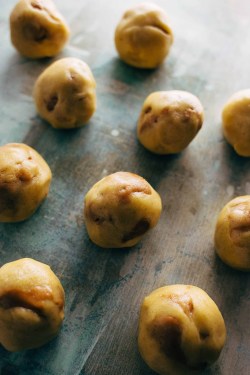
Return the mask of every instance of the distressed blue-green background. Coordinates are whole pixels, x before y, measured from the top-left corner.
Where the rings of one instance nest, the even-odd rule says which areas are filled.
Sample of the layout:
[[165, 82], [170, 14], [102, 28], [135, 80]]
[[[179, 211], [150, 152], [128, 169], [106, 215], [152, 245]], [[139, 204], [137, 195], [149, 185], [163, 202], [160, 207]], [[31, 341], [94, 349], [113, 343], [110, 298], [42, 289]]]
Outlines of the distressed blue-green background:
[[[203, 375], [248, 375], [250, 366], [249, 297], [249, 275], [228, 268], [215, 256], [213, 244], [214, 226], [218, 212], [229, 200], [238, 195], [250, 194], [250, 161], [237, 156], [222, 138], [220, 116], [222, 107], [233, 92], [250, 87], [249, 63], [250, 59], [250, 8], [248, 0], [159, 0], [154, 2], [164, 7], [169, 16], [175, 38], [169, 57], [159, 69], [151, 71], [141, 71], [125, 65], [118, 59], [113, 42], [114, 29], [124, 10], [141, 1], [103, 0], [85, 0], [55, 1], [58, 8], [65, 17], [71, 29], [70, 42], [59, 57], [69, 56], [81, 58], [90, 65], [97, 82], [98, 109], [88, 125], [79, 130], [61, 131], [53, 129], [36, 115], [31, 91], [37, 77], [53, 60], [31, 61], [21, 57], [10, 44], [8, 18], [15, 1], [0, 0], [0, 145], [10, 142], [25, 142], [41, 153], [52, 169], [53, 177], [50, 193], [43, 205], [28, 221], [17, 224], [0, 224], [0, 265], [22, 257], [30, 257], [49, 264], [61, 280], [66, 292], [66, 318], [58, 338], [40, 349], [17, 353], [9, 353], [0, 346], [0, 375], [148, 375], [153, 374], [140, 358], [136, 344], [139, 307], [142, 299], [154, 289], [166, 284], [181, 283], [197, 285], [205, 290], [216, 301], [225, 319], [228, 333], [227, 342], [218, 362]], [[161, 195], [163, 203], [163, 212], [158, 226], [144, 237], [140, 244], [129, 250], [102, 250], [89, 241], [82, 218], [83, 198], [90, 187], [102, 177], [118, 170], [135, 172], [148, 180]], [[136, 124], [143, 101], [150, 92], [170, 89], [187, 90], [197, 95], [203, 103], [205, 111], [205, 123], [196, 138], [184, 152], [176, 156], [157, 157], [143, 149], [136, 139]]]

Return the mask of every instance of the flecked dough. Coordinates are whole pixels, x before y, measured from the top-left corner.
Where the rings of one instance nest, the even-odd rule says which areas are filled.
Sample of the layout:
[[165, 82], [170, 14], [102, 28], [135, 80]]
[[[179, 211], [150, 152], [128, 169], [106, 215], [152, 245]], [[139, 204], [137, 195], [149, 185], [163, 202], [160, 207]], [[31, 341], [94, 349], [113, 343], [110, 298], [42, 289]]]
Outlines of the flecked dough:
[[95, 90], [96, 84], [92, 72], [86, 63], [76, 58], [64, 58], [55, 62], [46, 69], [43, 72], [38, 78], [34, 87], [34, 97], [37, 110], [41, 117], [50, 123], [55, 128], [67, 129], [80, 127], [87, 123], [95, 111], [96, 107], [96, 94]]
[[68, 39], [69, 35], [69, 29], [62, 15], [60, 14], [51, 0], [19, 0], [10, 15], [10, 21], [11, 41], [15, 48], [24, 56], [30, 58], [38, 58], [51, 57], [56, 55], [61, 51]]
[[88, 192], [85, 197], [84, 214], [86, 227], [90, 238], [97, 245], [104, 248], [115, 248], [130, 247], [135, 245], [149, 229], [153, 228], [157, 223], [159, 219], [162, 207], [160, 196], [145, 179], [135, 174], [128, 172], [117, 172], [104, 178], [95, 184]]
[[4, 346], [9, 351], [13, 352], [40, 347], [55, 337], [58, 333], [64, 318], [64, 291], [60, 281], [48, 265], [29, 258], [23, 258], [3, 265], [0, 269], [0, 344]]
[[155, 68], [160, 65], [168, 54], [173, 41], [173, 34], [166, 14], [164, 10], [158, 6], [152, 3], [143, 3], [133, 7], [126, 11], [117, 26], [115, 32], [115, 45], [121, 59], [129, 65], [139, 68]]
[[196, 286], [186, 285], [170, 285], [155, 290], [148, 296], [143, 301], [140, 314], [138, 343], [140, 352], [143, 358], [150, 368], [160, 375], [186, 375], [195, 373], [205, 368], [217, 360], [224, 345], [226, 336], [226, 330], [223, 318], [215, 302], [208, 296], [206, 292]]
[[150, 151], [157, 154], [171, 154], [178, 153], [184, 150], [194, 138], [200, 129], [202, 125], [204, 117], [203, 108], [198, 98], [192, 94], [188, 92], [177, 90], [171, 91], [161, 91], [150, 94], [146, 99], [143, 105], [137, 127], [137, 136], [142, 145]]
[[0, 222], [12, 222], [23, 221], [32, 215], [48, 194], [52, 176], [50, 168], [41, 155], [32, 148], [24, 144], [15, 143], [11, 143], [0, 147]]
[[241, 196], [234, 199], [227, 203], [221, 211], [217, 220], [214, 239], [216, 252], [223, 262], [232, 267], [244, 271], [250, 271], [250, 194], [245, 196]]

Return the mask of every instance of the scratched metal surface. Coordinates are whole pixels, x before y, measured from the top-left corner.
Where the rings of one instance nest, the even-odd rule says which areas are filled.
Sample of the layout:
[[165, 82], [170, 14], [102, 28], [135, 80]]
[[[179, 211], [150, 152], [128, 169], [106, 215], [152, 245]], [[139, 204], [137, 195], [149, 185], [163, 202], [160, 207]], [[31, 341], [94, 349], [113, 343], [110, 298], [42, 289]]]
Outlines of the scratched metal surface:
[[[250, 366], [249, 349], [249, 275], [229, 269], [214, 255], [213, 234], [216, 217], [222, 206], [235, 196], [250, 193], [250, 160], [238, 157], [224, 141], [221, 132], [221, 108], [229, 96], [237, 90], [250, 87], [249, 63], [250, 55], [249, 0], [182, 0], [154, 1], [167, 9], [176, 38], [169, 57], [159, 69], [152, 71], [140, 71], [127, 66], [118, 60], [113, 43], [114, 29], [123, 11], [139, 1], [72, 0], [56, 1], [58, 8], [65, 16], [71, 28], [71, 40], [61, 55], [81, 58], [89, 64], [97, 81], [98, 109], [88, 125], [81, 129], [67, 132], [54, 130], [37, 116], [31, 94], [35, 79], [52, 60], [30, 61], [20, 57], [11, 45], [9, 39], [8, 17], [15, 1], [0, 0], [0, 136], [1, 144], [12, 142], [25, 142], [40, 152], [48, 162], [53, 172], [53, 181], [48, 199], [31, 219], [20, 224], [0, 224], [0, 264], [23, 257], [31, 257], [49, 264], [61, 280], [66, 292], [66, 318], [58, 339], [39, 349], [18, 353], [9, 353], [0, 346], [0, 375], [154, 375], [140, 358], [136, 344], [139, 306], [144, 296], [156, 288], [166, 284], [181, 283], [197, 285], [207, 291], [216, 302], [224, 315], [228, 334], [227, 342], [218, 362], [202, 374], [211, 375], [247, 374]], [[135, 172], [147, 179], [162, 196], [163, 212], [159, 225], [131, 250], [102, 250], [89, 241], [82, 219], [83, 197], [90, 187], [103, 176], [119, 170]], [[187, 90], [199, 96], [205, 108], [205, 123], [197, 137], [189, 147], [178, 156], [161, 157], [148, 153], [137, 142], [135, 128], [141, 106], [146, 96], [153, 91], [169, 89]]]

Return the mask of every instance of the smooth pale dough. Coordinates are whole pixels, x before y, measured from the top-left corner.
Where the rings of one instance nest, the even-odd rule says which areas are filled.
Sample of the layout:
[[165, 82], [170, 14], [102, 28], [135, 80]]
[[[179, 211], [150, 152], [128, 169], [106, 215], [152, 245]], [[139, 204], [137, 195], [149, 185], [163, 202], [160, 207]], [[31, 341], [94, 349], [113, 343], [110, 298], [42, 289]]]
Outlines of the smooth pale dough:
[[85, 202], [84, 210], [85, 222], [90, 239], [99, 246], [106, 248], [113, 248], [130, 247], [136, 244], [146, 232], [157, 224], [161, 213], [162, 206], [160, 196], [145, 179], [135, 174], [127, 172], [118, 172], [105, 177], [94, 185], [88, 192], [85, 197], [84, 204]]
[[206, 292], [196, 286], [186, 285], [170, 285], [154, 290], [150, 295], [145, 298], [141, 307], [139, 326], [139, 334], [138, 341], [140, 353], [149, 367], [161, 375], [187, 375], [202, 369], [216, 361], [219, 356], [224, 344], [226, 336], [226, 330], [223, 318], [218, 308], [212, 299], [208, 296]]
[[175, 90], [173, 91], [166, 91], [154, 92], [147, 97], [143, 105], [137, 127], [137, 136], [142, 145], [150, 151], [159, 154], [171, 154], [178, 153], [185, 149], [197, 134], [201, 127], [204, 119], [203, 108], [198, 98], [189, 92]]
[[83, 126], [92, 116], [96, 108], [96, 94], [95, 90], [96, 84], [94, 78], [90, 69], [86, 63], [76, 58], [64, 58], [55, 62], [46, 69], [38, 78], [34, 87], [34, 97], [37, 110], [41, 117], [49, 122], [55, 128], [69, 129]]
[[61, 51], [68, 39], [69, 35], [69, 29], [63, 17], [57, 10], [54, 4], [51, 0], [20, 0], [13, 9], [10, 16], [10, 21], [11, 41], [15, 48], [24, 56], [30, 58], [38, 58], [51, 57], [57, 55]]
[[227, 203], [221, 211], [218, 217], [216, 225], [214, 238], [216, 251], [223, 262], [232, 267], [244, 271], [250, 271], [250, 194], [245, 196], [241, 196], [234, 199]]
[[55, 337], [58, 333], [64, 318], [64, 290], [58, 278], [47, 265], [29, 258], [24, 258], [6, 264], [0, 268], [0, 343], [8, 350], [13, 352], [40, 347]]
[[234, 150], [241, 156], [250, 157], [250, 89], [246, 89], [248, 90], [243, 90], [236, 93], [232, 96], [224, 107], [222, 112], [223, 132], [225, 137], [229, 144], [233, 146]]
[[173, 42], [173, 34], [168, 21], [167, 15], [163, 9], [152, 3], [143, 3], [133, 7], [125, 12], [116, 29], [115, 34], [115, 45], [121, 59], [129, 65], [139, 68], [154, 68], [161, 64], [167, 55]]
[[12, 143], [0, 147], [0, 222], [13, 222], [25, 220], [32, 215], [48, 194], [52, 176], [50, 168], [42, 157], [32, 148], [24, 144]]

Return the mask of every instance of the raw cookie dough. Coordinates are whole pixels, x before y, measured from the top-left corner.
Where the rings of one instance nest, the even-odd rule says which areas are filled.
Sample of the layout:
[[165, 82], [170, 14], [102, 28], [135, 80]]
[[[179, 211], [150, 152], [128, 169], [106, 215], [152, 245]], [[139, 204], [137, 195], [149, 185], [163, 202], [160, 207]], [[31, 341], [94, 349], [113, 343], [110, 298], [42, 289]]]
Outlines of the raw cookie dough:
[[116, 29], [115, 34], [115, 45], [121, 59], [128, 64], [138, 68], [154, 68], [161, 64], [169, 52], [169, 50], [173, 42], [173, 34], [164, 10], [153, 3], [143, 3], [133, 7], [125, 12]]
[[24, 258], [6, 264], [0, 268], [0, 343], [8, 350], [13, 352], [40, 347], [52, 339], [57, 335], [64, 318], [64, 290], [58, 278], [47, 265], [28, 258]]
[[64, 58], [55, 62], [46, 69], [38, 78], [35, 84], [34, 91], [34, 97], [37, 110], [41, 117], [49, 122], [53, 127], [65, 129], [80, 127], [86, 123], [93, 114], [96, 108], [96, 94], [95, 90], [96, 84], [94, 78], [90, 69], [86, 63], [76, 58]]
[[175, 90], [173, 91], [165, 91], [155, 92], [149, 95], [144, 102], [138, 123], [137, 130], [137, 136], [142, 145], [150, 151], [159, 154], [171, 154], [178, 153], [185, 149], [197, 134], [201, 127], [204, 119], [203, 108], [198, 98], [189, 92]]
[[48, 193], [52, 176], [50, 168], [42, 157], [33, 149], [25, 144], [11, 143], [0, 147], [0, 222], [14, 222], [24, 220], [31, 216], [46, 197]]
[[212, 299], [201, 289], [195, 286], [187, 285], [170, 285], [155, 290], [148, 296], [144, 300], [141, 308], [139, 326], [139, 334], [138, 341], [140, 353], [149, 367], [161, 375], [186, 375], [202, 369], [216, 361], [219, 356], [224, 344], [226, 336], [226, 330], [223, 318], [218, 308]]
[[130, 247], [136, 244], [146, 232], [157, 224], [161, 213], [162, 206], [160, 197], [147, 181], [141, 177], [135, 174], [127, 172], [118, 172], [105, 177], [94, 185], [88, 192], [85, 197], [85, 202], [84, 213], [86, 226], [90, 239], [99, 246], [106, 248], [113, 248]]
[[14, 8], [10, 16], [10, 22], [11, 40], [16, 49], [24, 56], [31, 58], [38, 58], [51, 57], [56, 55], [61, 51], [69, 37], [69, 29], [64, 19], [57, 10], [54, 4], [51, 0], [20, 0]]
[[250, 194], [245, 196], [241, 196], [234, 199], [227, 203], [221, 211], [218, 217], [215, 230], [215, 236], [214, 238], [216, 251], [220, 258], [228, 265], [234, 268], [244, 271], [250, 271]]
[[246, 89], [248, 90], [243, 90], [236, 93], [232, 96], [224, 107], [222, 114], [223, 130], [224, 135], [229, 144], [233, 146], [234, 150], [241, 156], [250, 157], [250, 89]]

